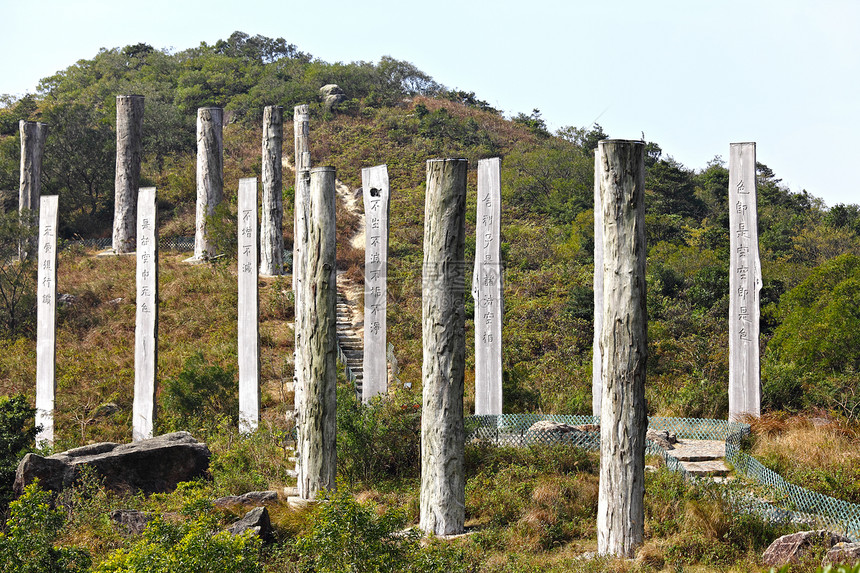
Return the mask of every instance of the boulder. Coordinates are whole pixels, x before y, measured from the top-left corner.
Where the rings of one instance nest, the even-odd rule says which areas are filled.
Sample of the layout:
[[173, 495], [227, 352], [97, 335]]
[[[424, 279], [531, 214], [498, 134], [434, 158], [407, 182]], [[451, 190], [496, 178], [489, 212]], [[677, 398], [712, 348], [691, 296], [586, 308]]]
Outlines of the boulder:
[[600, 428], [599, 425], [590, 424], [580, 425], [576, 426], [547, 420], [541, 420], [531, 425], [528, 430], [530, 432], [540, 432], [547, 433], [552, 432], [561, 434], [576, 433], [599, 432]]
[[152, 514], [136, 510], [122, 509], [112, 510], [110, 514], [111, 520], [121, 529], [125, 531], [128, 535], [139, 535], [143, 532], [147, 525], [153, 518]]
[[829, 549], [823, 560], [822, 565], [826, 567], [828, 565], [835, 565], [839, 564], [852, 566], [860, 561], [860, 543], [839, 542]]
[[233, 535], [240, 535], [249, 530], [252, 531], [265, 542], [270, 542], [273, 540], [271, 523], [267, 509], [264, 507], [257, 507], [246, 513], [244, 517], [235, 523], [226, 530]]
[[93, 468], [102, 479], [106, 488], [121, 492], [165, 493], [174, 490], [177, 483], [204, 476], [208, 468], [210, 453], [206, 444], [197, 441], [187, 432], [177, 432], [128, 444], [100, 443], [81, 447], [47, 457], [28, 453], [18, 465], [14, 487], [15, 494], [20, 496], [25, 486], [38, 479], [43, 488], [58, 492], [76, 482], [81, 467]]
[[774, 541], [763, 554], [763, 563], [768, 566], [780, 567], [789, 563], [797, 563], [811, 550], [816, 547], [828, 550], [840, 542], [851, 542], [848, 538], [842, 535], [825, 530], [815, 530], [811, 531], [804, 531], [782, 536]]
[[249, 492], [239, 496], [226, 496], [214, 500], [213, 504], [216, 508], [223, 509], [233, 509], [238, 507], [251, 506], [263, 506], [278, 503], [278, 493], [275, 491], [256, 491]]
[[343, 90], [337, 84], [328, 84], [320, 88], [320, 94], [325, 110], [330, 111], [334, 109], [341, 103], [347, 99]]
[[676, 435], [667, 431], [663, 431], [651, 430], [649, 429], [646, 434], [646, 439], [655, 443], [666, 450], [671, 450], [675, 448], [672, 444], [677, 443]]

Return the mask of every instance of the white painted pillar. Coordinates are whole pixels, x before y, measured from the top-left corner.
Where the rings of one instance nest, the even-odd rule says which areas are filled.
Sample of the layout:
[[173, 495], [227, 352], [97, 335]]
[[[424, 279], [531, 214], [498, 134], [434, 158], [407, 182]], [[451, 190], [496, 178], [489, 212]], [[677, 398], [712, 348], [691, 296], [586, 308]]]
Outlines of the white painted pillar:
[[502, 325], [504, 309], [503, 290], [503, 270], [501, 256], [500, 223], [501, 215], [501, 158], [481, 159], [478, 164], [478, 192], [476, 234], [476, 249], [472, 288], [474, 300], [475, 350], [475, 415], [501, 415], [503, 408], [502, 381]]
[[135, 380], [132, 425], [132, 439], [136, 441], [153, 437], [156, 413], [158, 312], [158, 246], [156, 192], [154, 187], [139, 189], [137, 210], [136, 289], [135, 366]]
[[365, 265], [365, 313], [362, 400], [366, 403], [374, 396], [387, 393], [388, 388], [387, 359], [387, 274], [389, 223], [389, 198], [390, 192], [387, 165], [380, 165], [375, 167], [362, 169], [362, 183], [366, 230]]
[[36, 406], [35, 423], [42, 428], [36, 437], [36, 445], [52, 445], [54, 440], [54, 421], [56, 346], [56, 304], [58, 195], [40, 197], [39, 217], [37, 289]]
[[260, 416], [260, 367], [259, 344], [259, 293], [257, 271], [258, 250], [257, 229], [257, 178], [244, 178], [239, 181], [238, 200], [238, 346], [239, 372], [239, 427], [241, 433], [252, 433], [258, 428]]
[[759, 417], [761, 397], [759, 342], [760, 324], [760, 291], [762, 283], [757, 224], [756, 153], [755, 143], [734, 143], [730, 145], [729, 170], [730, 282], [729, 349], [729, 421], [740, 421], [746, 416]]

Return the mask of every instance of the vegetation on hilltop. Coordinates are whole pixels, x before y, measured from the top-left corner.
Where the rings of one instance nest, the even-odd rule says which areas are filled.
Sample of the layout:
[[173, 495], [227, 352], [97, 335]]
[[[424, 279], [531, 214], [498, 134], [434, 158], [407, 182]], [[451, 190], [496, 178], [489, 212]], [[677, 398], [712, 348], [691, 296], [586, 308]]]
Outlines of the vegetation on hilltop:
[[[326, 63], [284, 41], [236, 32], [225, 40], [172, 54], [143, 44], [103, 51], [41, 81], [37, 94], [0, 100], [0, 190], [17, 188], [19, 118], [49, 122], [42, 192], [61, 196], [61, 238], [109, 236], [112, 216], [116, 94], [146, 95], [142, 184], [158, 187], [161, 235], [187, 235], [194, 229], [196, 108], [211, 105], [225, 107], [225, 202], [215, 229], [225, 254], [235, 235], [235, 191], [240, 177], [259, 175], [262, 106], [311, 103], [312, 163], [334, 165], [351, 189], [360, 186], [360, 168], [386, 162], [392, 181], [388, 327], [403, 384], [391, 390], [392, 398], [364, 407], [351, 400], [343, 379], [339, 396], [339, 470], [343, 488], [357, 491], [380, 508], [379, 516], [343, 497], [332, 501], [354, 520], [346, 525], [335, 516], [274, 509], [278, 548], [261, 554], [269, 570], [340, 566], [317, 558], [312, 548], [346, 542], [334, 532], [361, 524], [362, 551], [382, 547], [420, 571], [450, 570], [455, 559], [468, 571], [624, 570], [625, 565], [579, 561], [576, 556], [592, 548], [597, 460], [581, 452], [566, 450], [517, 451], [469, 449], [467, 513], [480, 532], [451, 551], [418, 548], [408, 536], [394, 542], [390, 530], [417, 519], [418, 424], [421, 371], [421, 280], [425, 160], [440, 157], [503, 158], [503, 254], [505, 265], [504, 391], [506, 412], [590, 413], [593, 300], [593, 160], [598, 141], [609, 136], [599, 125], [548, 132], [538, 110], [507, 119], [471, 92], [449, 90], [411, 64], [386, 57], [378, 62]], [[183, 266], [180, 253], [160, 253], [159, 430], [190, 429], [213, 448], [212, 480], [163, 497], [117, 499], [90, 482], [80, 497], [69, 500], [65, 527], [48, 532], [62, 544], [86, 547], [96, 566], [124, 568], [138, 555], [166, 555], [155, 537], [200, 541], [201, 532], [231, 518], [195, 504], [199, 499], [291, 484], [285, 470], [291, 429], [284, 416], [292, 401], [293, 302], [288, 277], [261, 282], [262, 428], [252, 439], [240, 439], [234, 428], [236, 340], [235, 260], [230, 256], [206, 266]], [[771, 412], [802, 412], [841, 420], [833, 434], [855, 445], [858, 418], [857, 271], [860, 259], [860, 206], [842, 204], [829, 208], [806, 192], [792, 193], [765, 164], [757, 164], [759, 227], [763, 274], [762, 327], [764, 406]], [[723, 418], [727, 413], [729, 244], [726, 165], [718, 155], [699, 171], [681, 165], [653, 142], [646, 142], [646, 208], [649, 352], [647, 394], [649, 414]], [[96, 258], [78, 247], [59, 253], [58, 292], [73, 295], [58, 311], [56, 447], [62, 449], [94, 441], [129, 439], [133, 374], [134, 262], [128, 258]], [[663, 471], [649, 478], [648, 543], [641, 570], [697, 566], [748, 569], [758, 565], [755, 553], [776, 530], [733, 511], [710, 490], [687, 486]], [[32, 290], [35, 268], [11, 262], [20, 227], [14, 212], [0, 222], [0, 356], [0, 394], [32, 396], [35, 365]], [[205, 517], [182, 526], [164, 522], [140, 543], [127, 543], [102, 516], [118, 503], [162, 513], [195, 506]], [[794, 471], [789, 459], [760, 443], [757, 450], [767, 464], [823, 492], [857, 499], [855, 489], [835, 485], [857, 460], [829, 462], [823, 474]], [[357, 218], [338, 205], [338, 267], [361, 281], [364, 254], [348, 246]], [[339, 83], [349, 99], [330, 112], [318, 102], [318, 88], [327, 83]], [[285, 242], [292, 241], [292, 184], [285, 174]], [[469, 175], [467, 226], [475, 237], [475, 169]], [[473, 406], [473, 348], [467, 344], [466, 411]], [[283, 153], [292, 159], [292, 139], [287, 126]], [[792, 433], [793, 424], [774, 425], [771, 434]], [[256, 545], [237, 544], [237, 555], [256, 551]], [[30, 416], [19, 396], [13, 414]], [[467, 262], [474, 258], [474, 237], [466, 245]], [[16, 441], [6, 457], [21, 455]], [[466, 294], [468, 319], [475, 306]]]

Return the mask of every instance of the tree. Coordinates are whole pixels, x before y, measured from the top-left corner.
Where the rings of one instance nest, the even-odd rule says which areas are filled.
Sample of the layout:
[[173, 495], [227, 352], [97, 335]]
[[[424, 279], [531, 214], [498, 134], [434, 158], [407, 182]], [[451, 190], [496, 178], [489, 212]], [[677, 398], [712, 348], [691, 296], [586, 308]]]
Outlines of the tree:
[[18, 261], [18, 245], [33, 235], [30, 213], [25, 213], [23, 219], [16, 210], [0, 215], [0, 335], [8, 339], [14, 339], [23, 336], [33, 336], [35, 329], [36, 307], [36, 257], [29, 257], [24, 261]]
[[0, 397], [0, 512], [5, 512], [9, 503], [13, 498], [13, 484], [18, 463], [21, 458], [34, 443], [37, 432], [42, 430], [34, 425], [35, 408], [31, 407], [26, 397], [22, 393], [7, 397]]

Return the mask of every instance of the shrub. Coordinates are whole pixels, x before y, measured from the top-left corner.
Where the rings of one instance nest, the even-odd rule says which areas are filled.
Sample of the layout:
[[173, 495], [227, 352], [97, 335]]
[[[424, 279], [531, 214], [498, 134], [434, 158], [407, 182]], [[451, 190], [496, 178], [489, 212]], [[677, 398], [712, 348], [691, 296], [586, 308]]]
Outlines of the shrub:
[[10, 504], [11, 515], [6, 524], [6, 533], [0, 533], [0, 559], [5, 571], [14, 571], [18, 573], [69, 573], [86, 571], [90, 564], [89, 554], [79, 549], [53, 546], [64, 521], [62, 512], [51, 507], [51, 494], [39, 488], [37, 482], [27, 486], [22, 496]]
[[211, 503], [192, 491], [182, 511], [185, 516], [194, 515], [198, 517], [186, 521], [170, 522], [158, 517], [148, 524], [140, 539], [127, 548], [114, 551], [95, 569], [96, 573], [207, 573], [215, 570], [221, 573], [262, 573], [262, 568], [259, 561], [261, 542], [259, 538], [249, 533], [237, 537], [225, 531], [218, 531], [218, 519], [211, 511]]
[[0, 397], [0, 511], [4, 511], [13, 497], [12, 489], [16, 470], [19, 460], [33, 444], [38, 430], [34, 425], [34, 419], [35, 409], [31, 407], [23, 394], [17, 394], [10, 397]]
[[164, 411], [171, 425], [176, 429], [185, 429], [206, 419], [211, 420], [221, 416], [227, 416], [235, 426], [238, 421], [238, 385], [235, 368], [224, 368], [206, 361], [201, 352], [197, 352], [187, 359], [182, 370], [176, 378], [166, 380], [164, 384], [163, 403]]

